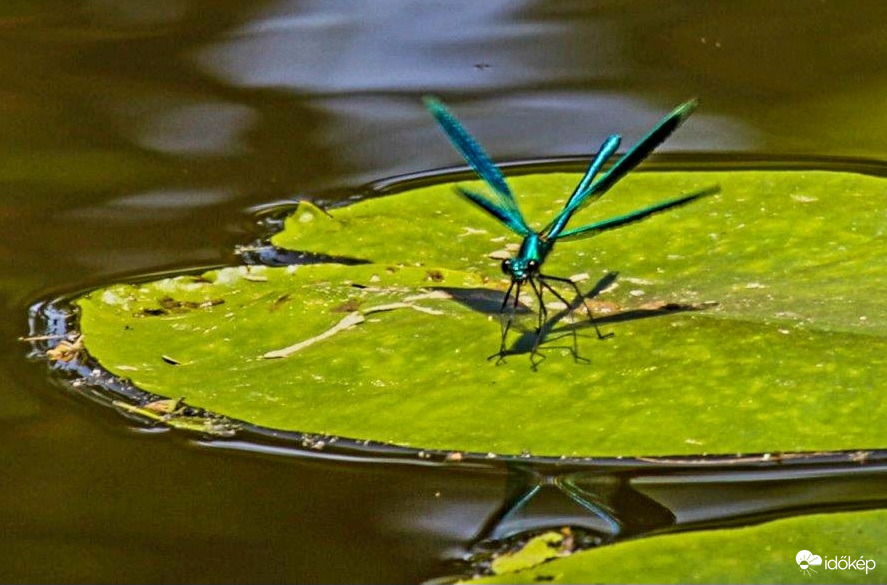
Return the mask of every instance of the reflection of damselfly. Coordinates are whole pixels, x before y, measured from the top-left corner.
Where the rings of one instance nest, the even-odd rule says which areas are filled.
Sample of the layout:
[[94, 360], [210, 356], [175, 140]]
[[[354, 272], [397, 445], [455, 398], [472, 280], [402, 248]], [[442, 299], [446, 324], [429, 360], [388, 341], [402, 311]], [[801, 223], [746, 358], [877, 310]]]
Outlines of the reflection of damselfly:
[[[561, 212], [543, 230], [535, 231], [528, 226], [502, 173], [450, 111], [438, 99], [427, 97], [425, 103], [453, 144], [479, 176], [492, 190], [492, 198], [457, 186], [458, 193], [494, 217], [524, 239], [516, 256], [502, 262], [502, 271], [512, 279], [499, 311], [504, 314], [512, 298], [511, 309], [503, 323], [499, 352], [490, 356], [498, 358], [497, 364], [507, 355], [506, 338], [519, 302], [519, 294], [523, 283], [529, 283], [539, 303], [538, 328], [531, 352], [531, 359], [537, 355], [547, 311], [542, 296], [545, 289], [568, 306], [572, 306], [550, 283], [557, 282], [571, 286], [582, 300], [584, 296], [570, 279], [543, 274], [540, 269], [557, 241], [583, 239], [626, 225], [719, 191], [719, 186], [712, 186], [678, 198], [664, 201], [633, 212], [571, 229], [565, 229], [573, 214], [600, 197], [643, 160], [679, 126], [696, 109], [696, 99], [686, 102], [660, 121], [656, 126], [597, 179], [599, 171], [620, 145], [621, 137], [615, 134], [606, 139]], [[576, 333], [573, 329], [573, 356], [579, 361]], [[585, 307], [599, 338], [603, 338], [595, 323], [587, 303]]]

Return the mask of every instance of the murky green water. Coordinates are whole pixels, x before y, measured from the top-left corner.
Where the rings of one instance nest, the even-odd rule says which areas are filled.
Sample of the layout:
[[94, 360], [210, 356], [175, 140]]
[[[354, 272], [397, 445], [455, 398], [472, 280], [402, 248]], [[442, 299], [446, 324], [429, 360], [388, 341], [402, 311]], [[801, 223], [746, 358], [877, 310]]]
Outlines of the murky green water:
[[0, 552], [0, 581], [416, 581], [446, 574], [499, 509], [508, 488], [506, 472], [329, 458], [198, 443], [180, 434], [151, 432], [55, 383], [43, 364], [26, 361], [27, 308], [41, 298], [125, 274], [232, 261], [232, 249], [255, 235], [248, 207], [302, 194], [344, 199], [364, 182], [459, 162], [418, 101], [425, 92], [443, 96], [498, 159], [513, 159], [588, 153], [608, 132], [621, 131], [631, 142], [664, 112], [689, 96], [699, 96], [703, 105], [664, 151], [785, 157], [797, 155], [885, 159], [887, 152], [887, 47], [882, 30], [887, 11], [882, 2], [604, 3], [448, 3], [444, 8], [405, 2], [209, 3], [169, 0], [150, 2], [99, 0], [78, 5], [61, 2], [9, 3], [0, 10], [0, 145], [2, 294], [0, 433], [6, 472], [0, 482], [0, 516], [5, 536]]

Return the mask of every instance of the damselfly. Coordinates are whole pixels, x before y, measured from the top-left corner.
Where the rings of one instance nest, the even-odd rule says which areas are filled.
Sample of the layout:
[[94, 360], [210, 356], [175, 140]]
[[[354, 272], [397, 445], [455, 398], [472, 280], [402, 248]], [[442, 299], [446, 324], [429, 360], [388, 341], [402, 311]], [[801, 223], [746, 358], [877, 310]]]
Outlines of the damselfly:
[[[575, 213], [600, 197], [643, 160], [679, 126], [694, 110], [697, 104], [695, 98], [681, 105], [663, 119], [647, 134], [598, 177], [603, 166], [616, 152], [622, 139], [618, 134], [611, 135], [605, 140], [560, 213], [543, 229], [536, 231], [529, 227], [503, 174], [450, 111], [437, 98], [425, 97], [425, 105], [438, 122], [452, 143], [478, 175], [490, 187], [492, 198], [459, 186], [455, 188], [459, 194], [495, 218], [524, 239], [515, 257], [502, 261], [502, 270], [511, 280], [500, 308], [500, 314], [505, 313], [512, 298], [510, 313], [502, 322], [500, 350], [489, 359], [496, 357], [500, 363], [506, 354], [506, 339], [518, 306], [521, 287], [528, 282], [539, 303], [538, 326], [531, 351], [531, 359], [538, 354], [538, 347], [544, 334], [543, 326], [548, 317], [542, 293], [547, 290], [572, 311], [573, 304], [569, 302], [552, 286], [552, 282], [571, 286], [582, 302], [599, 338], [604, 338], [594, 320], [591, 310], [577, 285], [571, 279], [544, 274], [541, 269], [556, 242], [583, 239], [644, 219], [650, 216], [688, 203], [719, 191], [719, 186], [713, 186], [622, 215], [567, 230], [567, 224]], [[575, 359], [580, 360], [575, 331], [574, 327], [572, 352]]]

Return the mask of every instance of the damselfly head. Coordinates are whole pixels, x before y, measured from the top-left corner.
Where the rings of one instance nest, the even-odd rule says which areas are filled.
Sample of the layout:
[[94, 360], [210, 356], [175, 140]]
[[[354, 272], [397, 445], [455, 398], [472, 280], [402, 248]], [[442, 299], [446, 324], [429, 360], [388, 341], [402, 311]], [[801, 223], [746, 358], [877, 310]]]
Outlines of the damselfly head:
[[537, 272], [540, 265], [538, 261], [531, 259], [518, 258], [507, 259], [503, 261], [501, 267], [504, 274], [510, 277], [513, 281], [524, 282]]

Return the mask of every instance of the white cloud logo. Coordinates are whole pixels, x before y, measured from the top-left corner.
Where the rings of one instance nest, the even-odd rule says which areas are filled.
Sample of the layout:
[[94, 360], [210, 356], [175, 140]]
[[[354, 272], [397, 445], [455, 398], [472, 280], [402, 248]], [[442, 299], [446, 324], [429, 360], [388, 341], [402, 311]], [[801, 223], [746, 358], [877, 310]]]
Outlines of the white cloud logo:
[[819, 555], [815, 555], [807, 550], [800, 550], [796, 556], [796, 561], [803, 574], [810, 575], [810, 572], [817, 572], [811, 567], [822, 565], [822, 559]]

